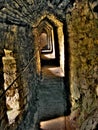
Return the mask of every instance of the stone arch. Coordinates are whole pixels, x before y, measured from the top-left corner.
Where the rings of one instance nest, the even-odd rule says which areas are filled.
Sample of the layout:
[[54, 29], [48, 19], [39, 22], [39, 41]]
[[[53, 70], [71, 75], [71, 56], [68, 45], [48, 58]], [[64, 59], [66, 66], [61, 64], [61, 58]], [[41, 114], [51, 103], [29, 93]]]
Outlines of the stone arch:
[[[38, 118], [37, 119], [37, 123], [35, 124], [40, 125], [38, 124], [42, 121], [44, 121], [64, 115], [63, 116], [68, 112], [66, 110], [71, 108], [67, 108], [67, 100], [69, 101], [67, 98], [66, 100], [67, 94], [65, 88], [65, 83], [64, 79], [65, 75], [65, 43], [67, 43], [63, 40], [65, 40], [64, 28], [63, 22], [58, 19], [57, 17], [52, 14], [49, 14], [47, 13], [37, 19], [36, 23], [33, 24], [33, 30], [32, 30], [34, 37], [34, 43], [36, 55], [36, 68], [37, 72], [40, 76], [40, 80], [39, 85], [37, 89], [38, 89], [37, 94], [38, 99], [37, 104], [39, 106], [37, 109]], [[49, 69], [48, 66], [42, 66], [41, 58], [40, 57], [41, 53], [45, 56], [51, 59], [51, 57], [53, 58], [54, 60], [55, 56], [52, 56], [48, 57], [49, 56], [49, 52], [41, 52], [40, 54], [40, 43], [39, 36], [43, 33], [46, 35], [50, 35], [50, 39], [52, 35], [52, 44], [54, 44], [54, 48], [53, 48], [55, 51], [55, 46], [58, 46], [58, 55], [60, 56], [56, 57], [59, 59], [59, 64], [54, 64], [54, 66], [49, 66]], [[46, 94], [52, 92], [55, 94], [56, 94], [55, 89], [57, 89], [58, 92], [58, 94], [60, 90], [61, 96], [61, 97], [58, 97], [59, 94], [57, 96], [57, 99], [56, 98], [55, 96], [51, 95], [51, 97], [53, 97], [54, 102], [57, 100], [57, 104], [56, 102], [55, 108], [50, 107], [50, 105], [48, 105], [46, 106], [44, 103], [40, 104], [41, 98], [43, 103], [43, 98], [39, 97], [41, 96], [39, 92], [45, 93], [41, 91], [44, 91], [44, 87], [47, 92], [46, 93]], [[53, 88], [55, 85], [53, 86], [52, 82], [54, 81], [56, 82], [56, 86], [58, 88], [53, 89]], [[49, 100], [47, 96], [47, 99], [46, 104], [49, 104], [50, 102], [50, 98]], [[54, 110], [57, 106], [59, 107], [57, 112], [54, 112]], [[48, 81], [51, 82], [52, 85], [49, 85], [49, 86], [46, 84]], [[47, 108], [49, 106], [51, 110], [48, 112], [47, 112]], [[61, 104], [62, 108], [58, 106], [59, 102]], [[54, 51], [53, 50], [49, 49], [50, 53]], [[51, 103], [51, 107], [53, 105], [52, 101]], [[55, 34], [53, 33], [56, 33], [56, 36], [54, 36]], [[50, 73], [54, 74], [52, 75], [52, 77]], [[61, 83], [61, 85], [60, 87], [59, 83]], [[58, 80], [60, 82], [58, 83], [57, 82]], [[44, 51], [49, 51], [47, 50], [46, 50]], [[46, 70], [46, 71], [43, 70], [47, 69]], [[43, 90], [40, 89], [43, 88]], [[44, 107], [45, 105], [46, 107], [46, 108]], [[48, 114], [50, 115], [48, 116], [47, 114]], [[61, 98], [63, 99], [62, 101]], [[60, 98], [60, 101], [58, 101], [59, 100]], [[45, 85], [44, 83], [45, 81]], [[48, 39], [47, 40], [48, 42]], [[44, 73], [45, 72], [47, 73]], [[59, 90], [58, 89], [59, 87]]]
[[[65, 63], [65, 58], [64, 53], [65, 55], [64, 48], [65, 48], [64, 41], [63, 25], [63, 22], [62, 22], [55, 17], [54, 15], [46, 13], [46, 15], [45, 13], [42, 17], [38, 18], [38, 20], [32, 25], [34, 29], [33, 28], [33, 32], [35, 39], [34, 43], [36, 47], [34, 48], [39, 48], [39, 43], [40, 45], [39, 40], [39, 35], [42, 29], [48, 30], [45, 28], [49, 28], [51, 29], [47, 31], [53, 30], [52, 31], [52, 33], [50, 34], [54, 35], [54, 31], [53, 29], [55, 26], [56, 30], [55, 33], [57, 33], [56, 37], [57, 37], [56, 39], [58, 39], [56, 42], [58, 42], [58, 48], [59, 54], [58, 52], [59, 58], [59, 65], [61, 72], [60, 71], [61, 76], [64, 76], [65, 72], [64, 68], [65, 64], [64, 61]], [[41, 63], [39, 62], [41, 62], [39, 58], [38, 58], [37, 63], [36, 61], [37, 65]], [[37, 53], [38, 57], [39, 57], [40, 57], [40, 53], [39, 52]], [[40, 68], [41, 70], [40, 66], [38, 67], [37, 67], [40, 73]], [[56, 38], [54, 38], [52, 42], [53, 42], [56, 40], [54, 39]]]
[[[40, 58], [41, 56], [41, 65], [52, 65], [59, 66], [60, 64], [60, 60], [59, 62], [60, 57], [59, 54], [60, 56], [59, 51], [59, 46], [58, 39], [57, 30], [54, 25], [51, 24], [50, 21], [49, 21], [46, 19], [45, 19], [39, 24], [38, 29], [39, 37], [38, 35], [39, 39], [39, 46], [43, 46], [39, 49], [41, 49], [40, 54], [41, 54]], [[44, 43], [44, 41], [42, 40], [46, 40], [44, 39], [42, 38], [44, 37], [40, 37], [41, 33], [42, 35], [44, 30], [44, 34], [46, 34], [47, 37], [45, 38], [47, 38], [46, 41], [46, 43]], [[46, 44], [47, 45], [43, 45], [43, 43], [45, 44]]]

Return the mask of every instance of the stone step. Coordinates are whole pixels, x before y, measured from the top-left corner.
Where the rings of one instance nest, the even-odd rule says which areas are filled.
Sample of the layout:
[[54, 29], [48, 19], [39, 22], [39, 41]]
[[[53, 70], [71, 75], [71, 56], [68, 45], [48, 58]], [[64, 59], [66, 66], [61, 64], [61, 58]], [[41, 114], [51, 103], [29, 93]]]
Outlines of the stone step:
[[[60, 117], [58, 118], [46, 121], [41, 122], [40, 124], [40, 128], [43, 130], [67, 130], [66, 127], [66, 118], [64, 117]], [[70, 128], [70, 130], [71, 130], [71, 129]]]
[[66, 99], [66, 95], [64, 95], [65, 88], [64, 84], [63, 79], [62, 77], [58, 77], [52, 74], [48, 69], [49, 68], [43, 68], [42, 71], [42, 78], [41, 82], [39, 86], [38, 93], [38, 110], [39, 118], [40, 120], [44, 120], [51, 119], [55, 117], [63, 116], [67, 107]]

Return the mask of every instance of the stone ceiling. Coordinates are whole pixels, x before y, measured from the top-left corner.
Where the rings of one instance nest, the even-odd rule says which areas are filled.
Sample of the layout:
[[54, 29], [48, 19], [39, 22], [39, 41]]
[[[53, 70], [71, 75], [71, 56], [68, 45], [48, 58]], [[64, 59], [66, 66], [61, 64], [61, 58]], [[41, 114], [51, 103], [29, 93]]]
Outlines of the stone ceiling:
[[68, 8], [72, 7], [72, 3], [73, 4], [75, 0], [0, 0], [0, 21], [1, 23], [14, 24], [22, 26], [29, 25], [31, 25], [32, 26], [35, 21], [45, 14], [52, 14], [58, 18], [60, 20], [66, 19], [65, 18], [65, 13]]

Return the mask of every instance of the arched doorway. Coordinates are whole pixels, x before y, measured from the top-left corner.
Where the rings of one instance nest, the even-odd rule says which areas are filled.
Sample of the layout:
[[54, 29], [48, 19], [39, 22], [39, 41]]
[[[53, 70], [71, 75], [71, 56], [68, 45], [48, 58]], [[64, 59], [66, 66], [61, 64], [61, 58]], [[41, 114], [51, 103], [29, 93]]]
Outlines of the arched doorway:
[[64, 116], [67, 110], [67, 103], [64, 80], [65, 74], [65, 69], [64, 71], [65, 64], [64, 49], [65, 47], [64, 42], [63, 23], [58, 20], [54, 17], [47, 16], [39, 22], [38, 23], [38, 24], [33, 31], [33, 33], [35, 37], [35, 42], [34, 40], [35, 45], [35, 50], [37, 50], [36, 48], [38, 48], [36, 55], [37, 56], [36, 61], [36, 65], [37, 69], [39, 67], [39, 73], [41, 77], [39, 86], [37, 89], [37, 96], [38, 102], [37, 100], [38, 110], [38, 120], [40, 123], [47, 120], [56, 118], [62, 116]]

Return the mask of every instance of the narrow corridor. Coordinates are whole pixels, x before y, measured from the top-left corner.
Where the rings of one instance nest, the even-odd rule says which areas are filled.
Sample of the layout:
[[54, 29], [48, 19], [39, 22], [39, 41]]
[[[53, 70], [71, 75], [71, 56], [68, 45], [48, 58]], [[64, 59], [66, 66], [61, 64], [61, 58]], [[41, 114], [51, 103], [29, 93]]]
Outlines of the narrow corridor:
[[[45, 120], [52, 119], [62, 116], [64, 116], [65, 113], [67, 108], [67, 103], [64, 81], [63, 77], [59, 76], [55, 74], [54, 73], [56, 73], [55, 67], [54, 68], [54, 72], [53, 71], [53, 67], [51, 67], [52, 69], [51, 71], [50, 67], [44, 66], [46, 67], [42, 67], [42, 77], [39, 89], [38, 90], [38, 109], [39, 119], [44, 121]], [[59, 71], [58, 72], [59, 74]]]

